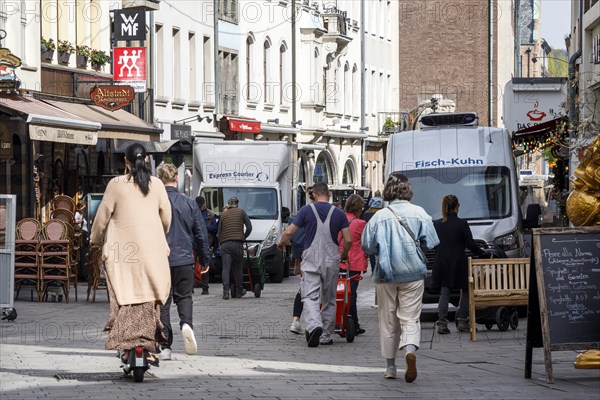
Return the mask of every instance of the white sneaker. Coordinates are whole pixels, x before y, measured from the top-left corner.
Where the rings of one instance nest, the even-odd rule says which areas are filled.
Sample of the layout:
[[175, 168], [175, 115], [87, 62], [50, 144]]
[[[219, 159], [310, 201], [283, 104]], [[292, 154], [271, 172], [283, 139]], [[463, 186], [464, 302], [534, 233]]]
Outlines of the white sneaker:
[[303, 332], [303, 330], [301, 324], [299, 320], [295, 320], [297, 321], [293, 321], [290, 327], [290, 332], [297, 334], [302, 334]]
[[193, 331], [191, 327], [187, 324], [183, 324], [181, 331], [184, 341], [184, 345], [186, 354], [191, 355], [195, 355], [197, 352], [197, 346]]
[[159, 360], [171, 360], [172, 351], [168, 348], [164, 348], [159, 354], [158, 356]]

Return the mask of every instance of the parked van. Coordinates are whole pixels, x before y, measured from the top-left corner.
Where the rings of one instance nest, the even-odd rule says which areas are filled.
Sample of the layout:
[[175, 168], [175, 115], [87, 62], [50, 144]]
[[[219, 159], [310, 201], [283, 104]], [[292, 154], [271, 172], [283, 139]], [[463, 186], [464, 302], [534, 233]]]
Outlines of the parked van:
[[[506, 129], [477, 126], [477, 113], [451, 113], [446, 114], [430, 114], [421, 118], [419, 130], [405, 131], [391, 135], [387, 147], [386, 176], [393, 172], [400, 172], [407, 176], [412, 184], [414, 195], [412, 202], [424, 208], [434, 220], [441, 218], [441, 202], [444, 195], [452, 194], [457, 196], [461, 205], [459, 216], [468, 221], [475, 240], [481, 247], [491, 249], [509, 257], [520, 257], [524, 255], [524, 244], [521, 229], [521, 218], [519, 196], [519, 185], [510, 135]], [[428, 251], [428, 276], [425, 300], [438, 300], [436, 296], [429, 291], [429, 287], [434, 251]]]
[[296, 172], [294, 161], [298, 150], [294, 143], [278, 141], [224, 141], [197, 139], [194, 141], [193, 158], [193, 192], [204, 197], [208, 208], [219, 216], [230, 198], [234, 196], [239, 199], [239, 207], [244, 209], [250, 218], [253, 229], [247, 240], [250, 249], [259, 249], [262, 260], [271, 282], [278, 283], [282, 281], [290, 263], [291, 251], [280, 252], [276, 245], [292, 211]]

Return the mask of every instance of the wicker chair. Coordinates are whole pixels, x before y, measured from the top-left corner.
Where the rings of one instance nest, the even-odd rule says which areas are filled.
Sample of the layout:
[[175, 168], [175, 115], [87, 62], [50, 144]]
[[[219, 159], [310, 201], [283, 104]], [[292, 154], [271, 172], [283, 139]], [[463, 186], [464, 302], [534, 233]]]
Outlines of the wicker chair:
[[[24, 218], [17, 223], [16, 229], [15, 252], [15, 272], [14, 276], [15, 284], [15, 299], [18, 299], [20, 290], [23, 285], [35, 287], [38, 302], [41, 301], [40, 272], [40, 256], [39, 249], [41, 229], [41, 225], [39, 221], [33, 218]], [[31, 299], [33, 302], [33, 290], [31, 293]]]
[[[72, 241], [69, 229], [69, 225], [60, 220], [53, 219], [49, 221], [43, 226], [42, 233], [42, 239], [40, 242], [40, 255], [41, 261], [40, 286], [43, 297], [43, 300], [47, 300], [49, 288], [58, 286], [62, 288], [67, 303], [69, 303], [69, 294], [71, 282], [73, 282], [73, 269], [71, 263]], [[75, 290], [75, 298], [77, 302], [77, 290]], [[76, 279], [74, 282], [76, 288]], [[59, 294], [59, 301], [61, 297]]]
[[72, 197], [64, 195], [58, 195], [53, 198], [52, 202], [52, 206], [53, 210], [61, 209], [65, 209], [68, 210], [74, 215], [74, 214], [76, 210], [76, 205], [75, 201]]

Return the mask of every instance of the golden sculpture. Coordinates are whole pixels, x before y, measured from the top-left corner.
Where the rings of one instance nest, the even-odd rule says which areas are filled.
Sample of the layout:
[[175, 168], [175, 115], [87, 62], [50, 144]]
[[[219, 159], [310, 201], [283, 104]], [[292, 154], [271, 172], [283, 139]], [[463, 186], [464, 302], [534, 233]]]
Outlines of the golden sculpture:
[[[600, 225], [600, 133], [585, 151], [581, 163], [574, 172], [573, 189], [567, 200], [567, 214], [571, 222], [576, 226], [596, 226]], [[575, 368], [584, 369], [596, 369], [600, 368], [600, 350], [587, 350], [578, 355], [574, 364]]]

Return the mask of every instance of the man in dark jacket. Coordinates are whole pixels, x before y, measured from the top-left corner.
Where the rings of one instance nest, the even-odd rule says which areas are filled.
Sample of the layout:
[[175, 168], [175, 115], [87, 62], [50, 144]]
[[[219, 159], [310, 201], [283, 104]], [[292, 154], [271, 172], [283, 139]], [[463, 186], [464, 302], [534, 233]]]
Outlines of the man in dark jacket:
[[195, 262], [194, 251], [207, 266], [210, 258], [209, 252], [207, 231], [199, 209], [195, 201], [177, 191], [178, 175], [177, 168], [172, 164], [166, 164], [158, 169], [158, 176], [164, 184], [172, 207], [172, 220], [170, 229], [166, 237], [170, 248], [169, 261], [171, 276], [171, 292], [166, 304], [161, 307], [161, 321], [164, 326], [163, 331], [167, 340], [163, 345], [159, 358], [165, 360], [171, 359], [171, 347], [173, 340], [173, 332], [170, 322], [170, 308], [172, 299], [177, 306], [186, 354], [191, 355], [196, 354], [197, 346], [193, 331], [192, 316], [192, 294], [194, 282], [194, 270]]
[[[214, 212], [208, 209], [206, 203], [205, 198], [199, 195], [195, 200], [199, 208], [208, 233], [208, 245], [211, 256], [210, 259], [210, 264], [202, 264], [203, 269], [202, 271], [196, 271], [195, 278], [202, 290], [201, 295], [209, 295], [209, 274], [206, 268], [212, 267], [212, 255], [216, 250], [218, 246], [217, 238], [218, 224], [218, 219]], [[197, 275], [200, 272], [200, 276]]]
[[228, 210], [223, 212], [218, 224], [218, 237], [222, 255], [222, 271], [223, 293], [223, 299], [227, 300], [230, 297], [229, 292], [230, 272], [233, 267], [234, 271], [234, 278], [236, 290], [236, 298], [240, 298], [246, 294], [243, 284], [243, 244], [245, 240], [250, 234], [252, 230], [252, 224], [246, 212], [242, 209], [238, 207], [239, 201], [236, 197], [231, 197], [228, 202]]

